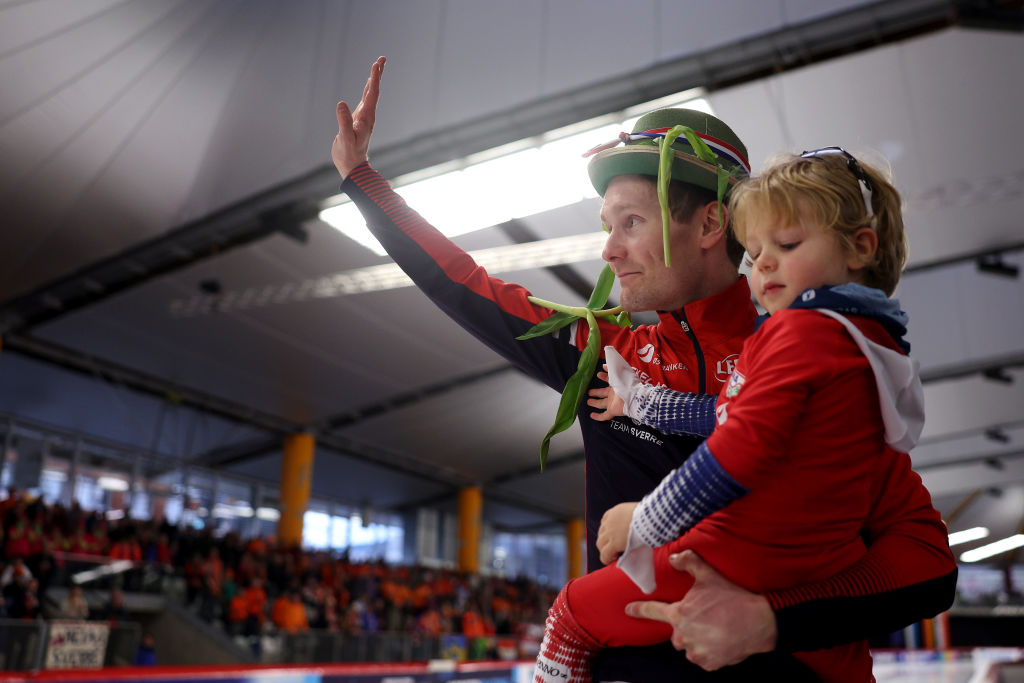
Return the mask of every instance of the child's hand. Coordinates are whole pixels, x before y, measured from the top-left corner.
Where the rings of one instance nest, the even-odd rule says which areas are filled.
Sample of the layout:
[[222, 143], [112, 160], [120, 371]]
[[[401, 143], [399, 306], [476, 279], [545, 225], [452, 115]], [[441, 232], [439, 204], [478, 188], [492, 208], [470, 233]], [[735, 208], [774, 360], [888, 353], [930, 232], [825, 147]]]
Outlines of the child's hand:
[[629, 529], [634, 510], [638, 504], [637, 502], [619, 503], [605, 512], [602, 518], [598, 534], [596, 545], [600, 553], [601, 562], [608, 565], [622, 553], [626, 546]]
[[[589, 417], [598, 421], [609, 421], [615, 417], [624, 415], [624, 402], [610, 386], [590, 390], [587, 405], [602, 412], [592, 412]], [[605, 371], [597, 373], [597, 378], [603, 381], [608, 382], [607, 365], [603, 365]]]

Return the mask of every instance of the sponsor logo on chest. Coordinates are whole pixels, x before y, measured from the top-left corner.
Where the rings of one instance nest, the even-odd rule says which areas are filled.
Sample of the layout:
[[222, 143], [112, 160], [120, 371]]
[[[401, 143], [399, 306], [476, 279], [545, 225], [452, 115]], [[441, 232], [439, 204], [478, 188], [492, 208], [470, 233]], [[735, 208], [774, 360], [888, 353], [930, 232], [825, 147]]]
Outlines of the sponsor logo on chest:
[[745, 376], [737, 371], [733, 371], [729, 379], [726, 389], [726, 397], [731, 398], [735, 397], [738, 394], [745, 382]]
[[737, 352], [719, 360], [716, 365], [715, 376], [718, 381], [723, 382], [732, 375], [739, 356]]

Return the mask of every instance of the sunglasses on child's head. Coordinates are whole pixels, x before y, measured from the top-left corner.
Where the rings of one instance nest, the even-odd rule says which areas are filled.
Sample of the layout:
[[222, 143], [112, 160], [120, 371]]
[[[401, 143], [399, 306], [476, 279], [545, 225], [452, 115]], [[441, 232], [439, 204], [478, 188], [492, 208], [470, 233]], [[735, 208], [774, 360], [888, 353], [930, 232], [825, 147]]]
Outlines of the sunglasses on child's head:
[[869, 221], [873, 221], [874, 215], [872, 208], [872, 200], [873, 186], [870, 179], [858, 162], [852, 155], [842, 148], [837, 146], [833, 146], [809, 151], [805, 151], [801, 154], [801, 158], [813, 158], [839, 154], [847, 160], [847, 166], [857, 179], [859, 183]]

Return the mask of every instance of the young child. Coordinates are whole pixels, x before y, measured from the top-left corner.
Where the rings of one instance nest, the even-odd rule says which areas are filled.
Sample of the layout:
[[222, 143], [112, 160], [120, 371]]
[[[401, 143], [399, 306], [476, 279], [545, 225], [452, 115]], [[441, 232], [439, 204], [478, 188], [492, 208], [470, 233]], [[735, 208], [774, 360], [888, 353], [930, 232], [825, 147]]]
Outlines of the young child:
[[[692, 576], [671, 569], [668, 556], [691, 548], [729, 580], [749, 590], [762, 593], [825, 580], [859, 560], [867, 550], [859, 532], [866, 520], [914, 517], [929, 525], [942, 523], [907, 454], [923, 426], [922, 394], [915, 363], [906, 356], [906, 317], [891, 296], [905, 261], [906, 245], [898, 192], [882, 175], [839, 148], [827, 148], [783, 160], [734, 189], [730, 204], [735, 233], [749, 254], [751, 291], [769, 316], [744, 346], [730, 379], [717, 400], [640, 384], [622, 358], [607, 353], [610, 380], [623, 396], [603, 390], [592, 391], [589, 406], [605, 410], [595, 420], [626, 414], [662, 430], [710, 435], [692, 456], [639, 503], [624, 503], [606, 512], [597, 542], [606, 563], [625, 550], [618, 563], [569, 582], [550, 609], [534, 681], [588, 681], [590, 660], [600, 648], [658, 643], [670, 639], [672, 627], [662, 622], [625, 617], [625, 604], [640, 599], [679, 601], [693, 583]], [[862, 641], [795, 655], [821, 679], [837, 681], [873, 681], [867, 643]]]

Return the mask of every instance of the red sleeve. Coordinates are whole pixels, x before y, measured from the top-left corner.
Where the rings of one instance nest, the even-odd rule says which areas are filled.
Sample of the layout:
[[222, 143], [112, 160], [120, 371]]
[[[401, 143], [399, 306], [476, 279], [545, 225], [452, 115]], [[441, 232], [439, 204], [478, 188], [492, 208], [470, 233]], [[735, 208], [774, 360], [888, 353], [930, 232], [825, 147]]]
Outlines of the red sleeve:
[[837, 333], [838, 323], [813, 311], [782, 311], [766, 321], [758, 332], [746, 342], [732, 378], [721, 393], [717, 406], [719, 424], [707, 441], [708, 447], [726, 472], [748, 490], [756, 489], [764, 478], [775, 476], [777, 462], [789, 454], [794, 433], [805, 411], [809, 396], [828, 384], [837, 371], [836, 348], [845, 338]]
[[892, 632], [925, 618], [930, 618], [950, 607], [955, 593], [957, 566], [948, 545], [947, 531], [908, 455], [900, 453], [879, 487], [874, 510], [865, 526], [868, 551], [859, 562], [827, 580], [786, 590], [765, 593], [776, 614], [779, 634], [779, 648], [787, 651], [810, 650]]

